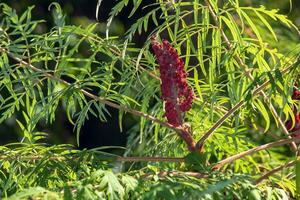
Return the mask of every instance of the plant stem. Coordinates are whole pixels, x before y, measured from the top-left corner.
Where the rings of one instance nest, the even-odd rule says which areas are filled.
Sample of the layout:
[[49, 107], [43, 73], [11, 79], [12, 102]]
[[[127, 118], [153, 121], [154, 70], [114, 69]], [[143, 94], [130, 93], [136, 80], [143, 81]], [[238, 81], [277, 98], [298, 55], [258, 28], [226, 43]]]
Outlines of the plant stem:
[[[108, 156], [107, 160], [109, 160], [121, 162], [184, 162], [186, 158], [182, 157], [126, 157], [116, 156], [112, 155], [111, 158], [109, 157]], [[68, 158], [73, 159], [71, 160], [77, 159], [81, 156], [72, 155], [58, 156], [52, 156], [44, 155], [46, 156], [36, 155], [26, 155], [22, 156], [22, 155], [9, 156], [3, 155], [4, 156], [0, 156], [0, 159], [3, 160], [27, 160], [31, 161], [42, 160], [40, 159], [46, 158], [50, 160], [61, 161], [65, 160]], [[102, 159], [105, 161], [106, 159]]]
[[185, 158], [181, 157], [117, 157], [116, 161], [125, 162], [184, 162], [185, 160]]
[[233, 162], [244, 157], [263, 150], [274, 147], [279, 146], [286, 144], [289, 144], [296, 141], [300, 141], [300, 137], [296, 138], [283, 139], [275, 142], [268, 143], [260, 146], [258, 146], [243, 152], [237, 154], [229, 157], [218, 162], [214, 167], [215, 170], [218, 170], [226, 164], [232, 163]]
[[162, 178], [169, 176], [179, 176], [177, 177], [187, 176], [196, 178], [200, 179], [201, 178], [206, 178], [210, 175], [209, 174], [196, 172], [190, 172], [174, 171], [162, 171], [157, 174], [150, 174], [148, 173], [143, 175], [142, 177], [145, 179], [151, 179], [155, 176], [159, 176], [157, 177]]
[[277, 167], [269, 171], [259, 178], [254, 181], [254, 184], [258, 184], [265, 179], [266, 179], [270, 176], [278, 172], [278, 171], [282, 171], [280, 170], [291, 167], [295, 165], [296, 161], [294, 160], [292, 161], [291, 161], [283, 165]]

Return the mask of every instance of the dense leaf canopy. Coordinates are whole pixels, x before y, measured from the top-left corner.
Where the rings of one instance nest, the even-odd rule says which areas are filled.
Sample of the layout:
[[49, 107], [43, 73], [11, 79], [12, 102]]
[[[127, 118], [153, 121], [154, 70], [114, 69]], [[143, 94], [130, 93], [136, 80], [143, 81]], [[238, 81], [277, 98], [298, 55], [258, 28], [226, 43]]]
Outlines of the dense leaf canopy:
[[[0, 100], [1, 124], [12, 118], [22, 132], [21, 140], [0, 146], [0, 194], [2, 198], [17, 199], [39, 198], [54, 199], [242, 199], [282, 199], [295, 198], [299, 195], [300, 177], [294, 172], [299, 139], [297, 129], [298, 122], [299, 98], [294, 96], [299, 90], [299, 31], [296, 25], [278, 10], [264, 7], [244, 5], [237, 0], [218, 1], [214, 0], [167, 1], [159, 0], [145, 7], [147, 13], [133, 23], [124, 35], [115, 35], [112, 30], [114, 19], [126, 8], [130, 7], [131, 11], [128, 17], [132, 17], [141, 7], [142, 0], [120, 0], [110, 11], [104, 35], [99, 32], [99, 23], [91, 23], [81, 26], [70, 24], [66, 21], [66, 16], [58, 3], [50, 3], [49, 10], [52, 14], [53, 27], [46, 30], [40, 28], [48, 21], [33, 18], [34, 5], [21, 13], [4, 3], [0, 4]], [[135, 122], [127, 132], [128, 140], [125, 148], [112, 146], [80, 151], [70, 144], [50, 145], [47, 140], [48, 134], [39, 129], [39, 124], [53, 124], [60, 112], [64, 112], [74, 128], [78, 145], [82, 126], [91, 115], [98, 117], [100, 121], [108, 121], [109, 107], [119, 110], [119, 128], [132, 115]], [[168, 98], [161, 91], [163, 81], [159, 68], [174, 65], [172, 59], [159, 60], [159, 55], [151, 50], [151, 40], [155, 35], [157, 42], [169, 41], [171, 54], [181, 66], [181, 81], [194, 91], [192, 108], [179, 113], [181, 123], [170, 123], [166, 116]], [[140, 48], [135, 45], [134, 37], [147, 33], [147, 39]], [[121, 149], [123, 155], [107, 153], [106, 149]], [[179, 94], [171, 103], [182, 102]], [[102, 9], [100, 0], [96, 9], [98, 14]], [[149, 30], [150, 24], [154, 24], [156, 28]], [[171, 89], [176, 93], [180, 89]]]

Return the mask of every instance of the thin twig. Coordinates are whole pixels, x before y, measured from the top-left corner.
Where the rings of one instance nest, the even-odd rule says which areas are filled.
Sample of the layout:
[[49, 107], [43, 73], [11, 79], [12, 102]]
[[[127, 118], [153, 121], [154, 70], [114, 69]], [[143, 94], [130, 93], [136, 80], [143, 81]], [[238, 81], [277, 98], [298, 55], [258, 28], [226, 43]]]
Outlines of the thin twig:
[[125, 162], [185, 162], [185, 158], [181, 157], [117, 157], [116, 161]]
[[[14, 155], [4, 155], [0, 156], [0, 160], [3, 161], [20, 161], [18, 160], [27, 161], [36, 161], [41, 160], [46, 158], [47, 160], [56, 161], [65, 161], [67, 156], [58, 156], [60, 155], [55, 156], [51, 155], [53, 156], [43, 155], [45, 156], [39, 155], [28, 155], [16, 154]], [[72, 160], [74, 160], [74, 157], [72, 157]]]
[[[67, 155], [63, 155], [65, 156], [57, 155], [43, 155], [45, 156], [39, 155], [17, 155], [13, 156], [9, 155], [4, 155], [0, 156], [0, 160], [5, 161], [16, 160], [20, 160], [33, 161], [40, 160], [46, 158], [49, 160], [57, 161], [61, 161], [69, 159], [75, 160], [80, 158], [82, 156], [78, 155], [74, 155], [71, 154]], [[185, 158], [183, 157], [125, 157], [112, 155], [102, 159], [105, 160], [103, 161], [108, 160], [122, 162], [185, 162]]]
[[220, 118], [217, 121], [207, 132], [203, 135], [197, 143], [196, 146], [197, 149], [201, 149], [206, 139], [219, 127], [224, 123], [227, 118], [235, 112], [246, 102], [243, 101], [241, 101], [233, 107], [228, 111]]
[[158, 176], [160, 178], [164, 178], [168, 176], [174, 176], [181, 177], [186, 176], [200, 179], [201, 178], [205, 178], [209, 177], [209, 174], [205, 173], [194, 172], [190, 172], [174, 171], [162, 171], [157, 174], [150, 174], [148, 173], [143, 175], [142, 178], [147, 179], [147, 180], [151, 179], [156, 176]]
[[261, 151], [270, 148], [283, 145], [285, 144], [289, 144], [296, 141], [300, 141], [300, 137], [296, 137], [298, 138], [294, 138], [284, 139], [274, 142], [269, 143], [259, 146], [253, 148], [248, 150], [234, 155], [222, 160], [217, 163], [214, 167], [215, 170], [218, 170], [226, 164], [231, 163], [246, 156], [250, 155], [259, 151]]
[[291, 161], [283, 165], [277, 167], [269, 171], [259, 178], [254, 181], [254, 184], [258, 184], [265, 179], [266, 179], [270, 176], [278, 172], [278, 171], [282, 171], [280, 170], [291, 167], [295, 165], [296, 161], [294, 160], [292, 161]]

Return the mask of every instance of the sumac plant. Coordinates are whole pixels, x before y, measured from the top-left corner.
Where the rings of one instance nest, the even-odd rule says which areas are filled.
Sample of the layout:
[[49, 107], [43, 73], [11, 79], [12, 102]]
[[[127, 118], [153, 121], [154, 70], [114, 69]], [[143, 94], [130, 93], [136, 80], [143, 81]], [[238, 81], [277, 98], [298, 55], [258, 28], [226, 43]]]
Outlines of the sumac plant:
[[[15, 123], [21, 132], [20, 140], [0, 146], [0, 198], [19, 199], [216, 199], [296, 199], [300, 193], [300, 172], [300, 164], [297, 160], [299, 139], [299, 68], [299, 30], [282, 12], [255, 4], [251, 7], [243, 1], [233, 0], [220, 1], [216, 0], [160, 0], [146, 1], [136, 0], [118, 0], [110, 12], [106, 27], [90, 21], [81, 26], [69, 24], [65, 21], [66, 17], [58, 3], [49, 3], [49, 14], [54, 19], [46, 23], [54, 25], [48, 29], [42, 29], [46, 21], [32, 17], [34, 6], [24, 9], [22, 13], [4, 3], [0, 3], [0, 115], [0, 124]], [[73, 126], [79, 142], [81, 128], [90, 115], [95, 115], [102, 121], [110, 120], [108, 106], [119, 110], [120, 130], [125, 122], [133, 126], [125, 133], [128, 137], [127, 145], [120, 150], [121, 154], [104, 153], [104, 147], [87, 150], [79, 150], [71, 144], [50, 144], [48, 138], [53, 132], [44, 133], [42, 127], [49, 126], [55, 122], [57, 115], [64, 112]], [[112, 28], [115, 24], [115, 17], [125, 9], [131, 9], [130, 18], [140, 9], [147, 13], [136, 20], [124, 34], [116, 36]], [[135, 46], [135, 38], [147, 36], [142, 47]], [[95, 7], [98, 14], [103, 8], [100, 0]], [[143, 3], [150, 3], [145, 8]]]

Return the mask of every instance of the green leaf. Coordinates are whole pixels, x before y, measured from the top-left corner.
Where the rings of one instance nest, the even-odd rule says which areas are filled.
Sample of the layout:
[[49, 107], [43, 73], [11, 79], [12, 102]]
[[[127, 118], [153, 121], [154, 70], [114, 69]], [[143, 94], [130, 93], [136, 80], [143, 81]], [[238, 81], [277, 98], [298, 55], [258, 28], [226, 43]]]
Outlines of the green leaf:
[[267, 132], [269, 130], [270, 126], [270, 120], [269, 115], [264, 105], [259, 99], [255, 99], [253, 102], [253, 103], [255, 106], [259, 111], [262, 115], [264, 119], [266, 124], [265, 123], [265, 128], [264, 132]]
[[[146, 95], [148, 96], [145, 96], [142, 102], [141, 108], [141, 112], [143, 113], [147, 113], [148, 107], [149, 107], [150, 95]], [[144, 137], [144, 131], [146, 120], [145, 118], [141, 118], [140, 121], [140, 143], [142, 143], [144, 138], [143, 135]]]
[[259, 42], [260, 46], [263, 46], [263, 40], [257, 27], [248, 15], [247, 13], [242, 10], [241, 9], [241, 13], [243, 17], [244, 17], [248, 24], [251, 28], [257, 37], [257, 38]]
[[199, 82], [198, 72], [196, 68], [194, 68], [194, 79], [195, 87], [201, 101], [203, 101], [202, 93]]
[[207, 153], [203, 153], [193, 152], [191, 153], [190, 153], [186, 156], [185, 157], [185, 162], [188, 168], [199, 171], [202, 171], [207, 169], [207, 160], [208, 156]]
[[107, 194], [110, 199], [114, 199], [120, 195], [120, 196], [124, 196], [125, 192], [125, 191], [123, 187], [120, 183], [116, 176], [111, 172], [107, 171], [103, 171], [103, 176], [99, 185], [100, 188], [105, 188]]
[[131, 12], [128, 17], [129, 18], [134, 14], [140, 5], [142, 1], [143, 0], [135, 0], [133, 1], [134, 5], [134, 6]]
[[256, 10], [254, 10], [255, 13], [260, 19], [270, 32], [275, 40], [277, 41], [277, 37], [273, 29], [266, 19]]

